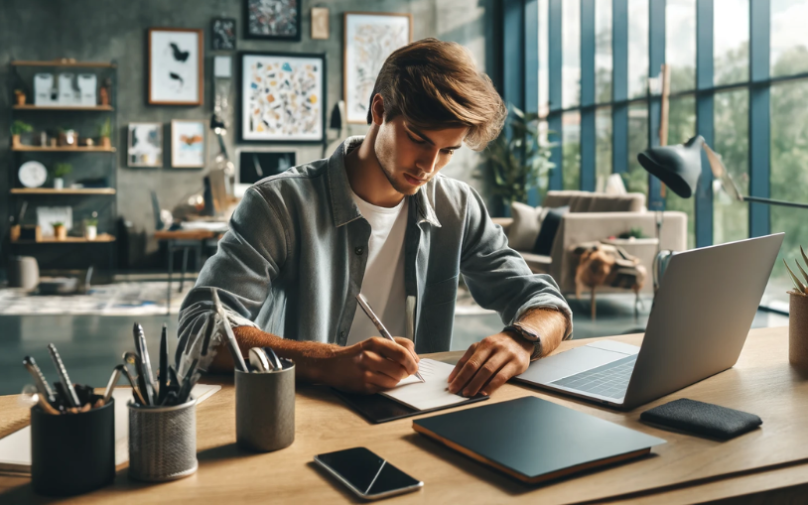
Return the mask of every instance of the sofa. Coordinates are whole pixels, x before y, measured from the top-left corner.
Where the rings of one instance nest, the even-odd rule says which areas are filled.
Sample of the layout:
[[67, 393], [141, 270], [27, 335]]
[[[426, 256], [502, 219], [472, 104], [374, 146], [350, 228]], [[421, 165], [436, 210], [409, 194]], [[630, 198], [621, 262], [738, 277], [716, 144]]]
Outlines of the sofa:
[[[617, 195], [566, 190], [548, 192], [541, 207], [534, 208], [514, 201], [511, 209], [512, 218], [494, 218], [494, 222], [502, 226], [509, 240], [509, 245], [521, 254], [533, 272], [550, 274], [556, 281], [564, 294], [574, 293], [577, 258], [572, 251], [575, 246], [583, 243], [604, 240], [638, 228], [648, 239], [628, 240], [613, 242], [640, 259], [649, 276], [641, 292], [653, 293], [652, 266], [657, 248], [656, 240], [657, 212], [646, 211], [645, 195], [640, 193], [629, 193]], [[680, 251], [687, 249], [687, 214], [676, 211], [662, 212], [662, 225], [659, 237], [659, 248]], [[533, 253], [535, 243], [549, 209], [557, 208], [569, 206], [568, 212], [562, 215], [548, 255]], [[597, 289], [599, 293], [625, 292], [616, 288], [605, 287]]]

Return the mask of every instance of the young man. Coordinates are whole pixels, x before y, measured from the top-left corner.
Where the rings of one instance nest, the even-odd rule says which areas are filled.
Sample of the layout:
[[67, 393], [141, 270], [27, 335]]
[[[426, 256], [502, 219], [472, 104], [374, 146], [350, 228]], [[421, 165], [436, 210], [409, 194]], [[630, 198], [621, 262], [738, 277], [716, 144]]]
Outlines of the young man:
[[[499, 134], [507, 110], [487, 76], [479, 73], [467, 52], [458, 45], [427, 38], [395, 51], [386, 61], [376, 81], [369, 108], [367, 136], [348, 138], [329, 159], [316, 161], [263, 180], [250, 188], [235, 212], [216, 255], [207, 262], [181, 308], [178, 356], [181, 373], [215, 315], [209, 288], [216, 287], [243, 355], [253, 346], [268, 346], [296, 363], [298, 378], [347, 390], [370, 393], [389, 388], [417, 370], [418, 353], [449, 351], [459, 273], [480, 305], [497, 311], [508, 328], [469, 347], [449, 378], [449, 390], [466, 396], [493, 392], [508, 379], [525, 371], [530, 361], [548, 353], [571, 333], [571, 312], [550, 276], [532, 274], [519, 254], [508, 248], [503, 230], [492, 222], [479, 195], [464, 183], [438, 175], [463, 142], [478, 151]], [[397, 341], [383, 340], [354, 299], [361, 292]], [[211, 368], [222, 370], [233, 367], [229, 352], [221, 348]], [[216, 327], [214, 344], [222, 346], [222, 330]]]

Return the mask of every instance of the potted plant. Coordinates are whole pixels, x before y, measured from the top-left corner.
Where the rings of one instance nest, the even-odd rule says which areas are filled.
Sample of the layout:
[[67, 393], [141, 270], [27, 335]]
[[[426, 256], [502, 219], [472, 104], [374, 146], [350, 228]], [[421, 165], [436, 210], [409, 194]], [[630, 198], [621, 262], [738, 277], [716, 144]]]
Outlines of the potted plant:
[[66, 240], [67, 236], [67, 232], [66, 228], [62, 222], [53, 222], [52, 225], [54, 231], [54, 235], [57, 240]]
[[78, 147], [78, 134], [74, 129], [70, 128], [61, 128], [58, 130], [59, 136], [59, 145], [66, 147]]
[[97, 212], [94, 211], [91, 218], [85, 219], [84, 224], [84, 235], [87, 240], [95, 240], [97, 236], [97, 224], [98, 226]]
[[33, 129], [31, 125], [23, 122], [19, 120], [15, 120], [12, 124], [10, 129], [12, 137], [12, 147], [17, 147], [22, 145], [21, 140], [21, 135], [24, 133], [30, 133]]
[[53, 181], [54, 185], [54, 189], [64, 189], [64, 177], [72, 172], [72, 165], [68, 163], [56, 163], [54, 166], [54, 177]]
[[[794, 289], [788, 292], [790, 296], [789, 313], [789, 360], [791, 364], [801, 369], [808, 370], [808, 272], [800, 265], [799, 260], [795, 260], [796, 265], [803, 277], [805, 284], [794, 273], [783, 258], [783, 261], [794, 285]], [[808, 269], [808, 256], [800, 245], [800, 251], [803, 259]]]
[[547, 142], [544, 135], [539, 130], [539, 116], [535, 113], [526, 113], [511, 104], [505, 126], [497, 139], [490, 143], [485, 154], [490, 166], [490, 174], [477, 174], [477, 178], [489, 179], [493, 195], [500, 198], [507, 211], [513, 201], [527, 202], [528, 191], [533, 188], [546, 186], [546, 176], [555, 165], [549, 159], [553, 144]]
[[111, 146], [110, 135], [111, 137], [111, 121], [108, 117], [105, 122], [101, 124], [99, 128], [100, 146], [104, 148], [110, 148]]
[[16, 104], [21, 106], [26, 104], [26, 95], [24, 91], [20, 89], [15, 89], [14, 93], [15, 95]]

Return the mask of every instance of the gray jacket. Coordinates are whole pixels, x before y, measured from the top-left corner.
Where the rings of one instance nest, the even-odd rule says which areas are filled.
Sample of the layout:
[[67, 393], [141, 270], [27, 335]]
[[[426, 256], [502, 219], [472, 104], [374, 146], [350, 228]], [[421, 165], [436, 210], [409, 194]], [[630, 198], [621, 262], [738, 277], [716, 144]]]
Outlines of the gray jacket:
[[[207, 324], [213, 324], [214, 309], [209, 287], [217, 287], [231, 326], [249, 325], [284, 338], [345, 345], [356, 309], [355, 295], [359, 292], [367, 258], [367, 245], [371, 229], [353, 201], [344, 163], [345, 155], [363, 141], [361, 136], [347, 139], [331, 157], [294, 168], [250, 186], [231, 218], [230, 229], [220, 241], [218, 252], [205, 263], [195, 285], [184, 300], [180, 314], [177, 360], [182, 374], [190, 356], [198, 350]], [[405, 286], [407, 298], [407, 337], [413, 340], [418, 354], [450, 350], [459, 273], [480, 306], [497, 311], [505, 324], [510, 324], [533, 307], [553, 308], [564, 314], [568, 321], [566, 338], [572, 333], [571, 312], [551, 276], [532, 274], [520, 255], [508, 247], [502, 228], [491, 221], [480, 195], [464, 183], [438, 174], [410, 199], [405, 243]], [[223, 336], [220, 326], [215, 329], [212, 342], [218, 343]]]

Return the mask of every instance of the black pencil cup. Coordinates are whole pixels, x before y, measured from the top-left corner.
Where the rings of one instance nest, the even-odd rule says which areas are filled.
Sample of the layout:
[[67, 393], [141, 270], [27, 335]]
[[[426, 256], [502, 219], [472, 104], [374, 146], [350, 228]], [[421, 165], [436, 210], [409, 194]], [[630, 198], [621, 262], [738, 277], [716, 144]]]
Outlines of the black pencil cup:
[[[31, 444], [32, 456], [31, 479], [34, 492], [48, 496], [67, 496], [80, 494], [92, 491], [112, 483], [115, 477], [114, 399], [107, 404], [84, 413], [55, 415], [45, 413], [38, 405], [31, 408]], [[102, 397], [94, 396], [93, 402]]]

